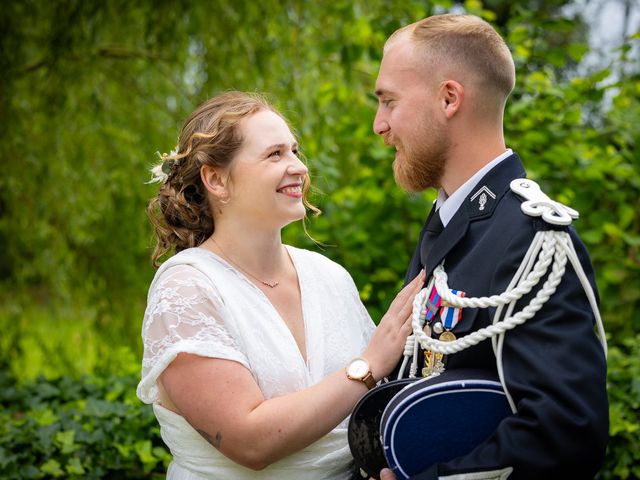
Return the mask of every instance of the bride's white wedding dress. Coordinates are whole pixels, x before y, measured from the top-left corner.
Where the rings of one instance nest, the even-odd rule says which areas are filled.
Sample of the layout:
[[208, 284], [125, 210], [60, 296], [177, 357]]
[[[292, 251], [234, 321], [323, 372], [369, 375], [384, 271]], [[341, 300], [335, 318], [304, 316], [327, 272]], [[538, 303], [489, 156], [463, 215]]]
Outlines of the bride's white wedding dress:
[[307, 358], [305, 362], [288, 327], [265, 295], [240, 272], [212, 252], [201, 248], [192, 248], [179, 253], [168, 260], [158, 270], [150, 288], [142, 331], [144, 350], [142, 377], [137, 390], [138, 397], [146, 403], [151, 403], [161, 428], [162, 437], [174, 456], [166, 477], [172, 480], [226, 479], [279, 479], [284, 480], [349, 479], [352, 459], [347, 444], [346, 421], [308, 447], [257, 472], [234, 463], [213, 447], [180, 416], [159, 404], [157, 378], [179, 352], [238, 361], [251, 372], [266, 400], [312, 386], [331, 373], [344, 368], [349, 361], [364, 350], [375, 327], [361, 302], [353, 281], [345, 269], [320, 254], [287, 246], [298, 275], [305, 328]]

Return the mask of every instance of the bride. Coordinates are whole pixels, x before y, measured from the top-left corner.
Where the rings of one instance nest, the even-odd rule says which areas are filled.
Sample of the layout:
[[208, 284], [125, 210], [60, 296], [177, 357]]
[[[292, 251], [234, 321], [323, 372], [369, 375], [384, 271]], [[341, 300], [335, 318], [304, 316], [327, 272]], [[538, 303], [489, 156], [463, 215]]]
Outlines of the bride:
[[142, 376], [137, 392], [142, 401], [152, 404], [163, 438], [173, 456], [167, 479], [349, 479], [352, 471], [345, 420], [358, 399], [396, 366], [410, 331], [411, 302], [424, 280], [422, 274], [400, 292], [376, 328], [361, 302], [353, 281], [345, 269], [319, 254], [281, 243], [281, 228], [304, 217], [307, 208], [314, 209], [305, 199], [309, 184], [308, 170], [298, 157], [298, 145], [283, 116], [259, 96], [229, 91], [205, 102], [185, 122], [177, 148], [154, 169], [154, 180], [161, 184], [157, 195], [147, 207], [158, 241], [152, 257], [154, 264], [168, 251], [178, 252], [161, 265], [150, 287], [142, 331], [144, 350]]

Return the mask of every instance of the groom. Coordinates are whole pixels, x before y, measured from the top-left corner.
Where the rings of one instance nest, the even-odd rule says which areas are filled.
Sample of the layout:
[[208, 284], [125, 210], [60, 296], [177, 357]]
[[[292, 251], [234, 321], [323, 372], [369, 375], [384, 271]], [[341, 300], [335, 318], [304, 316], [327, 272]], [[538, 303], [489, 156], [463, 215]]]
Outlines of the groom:
[[[511, 180], [526, 176], [520, 158], [504, 145], [503, 128], [504, 105], [515, 84], [515, 68], [509, 49], [494, 29], [480, 18], [464, 15], [432, 16], [397, 30], [386, 42], [375, 88], [379, 103], [374, 125], [375, 133], [383, 137], [386, 144], [396, 148], [393, 170], [398, 185], [415, 193], [431, 187], [438, 189], [438, 198], [419, 239], [407, 272], [407, 282], [424, 267], [429, 279], [435, 267], [444, 260], [450, 287], [475, 297], [505, 292], [537, 231], [555, 228], [569, 232], [590, 283], [595, 287], [594, 277], [587, 251], [572, 227], [554, 227], [524, 214], [520, 208], [522, 200], [509, 190]], [[573, 267], [569, 266], [555, 293], [531, 320], [506, 333], [503, 351], [504, 379], [518, 412], [500, 423], [495, 434], [465, 456], [432, 466], [412, 479], [428, 479], [592, 479], [602, 464], [608, 435], [608, 406], [605, 381], [606, 369], [604, 353], [594, 333], [594, 316]], [[479, 368], [496, 371], [496, 361], [490, 342], [486, 341], [446, 358], [446, 369]], [[458, 337], [490, 324], [494, 309], [465, 309], [452, 333]], [[426, 431], [424, 437], [414, 439], [428, 449], [431, 440]], [[517, 311], [529, 302], [535, 291], [518, 303]], [[394, 478], [391, 470], [382, 471], [382, 479]], [[462, 412], [449, 411], [432, 414], [456, 416]]]

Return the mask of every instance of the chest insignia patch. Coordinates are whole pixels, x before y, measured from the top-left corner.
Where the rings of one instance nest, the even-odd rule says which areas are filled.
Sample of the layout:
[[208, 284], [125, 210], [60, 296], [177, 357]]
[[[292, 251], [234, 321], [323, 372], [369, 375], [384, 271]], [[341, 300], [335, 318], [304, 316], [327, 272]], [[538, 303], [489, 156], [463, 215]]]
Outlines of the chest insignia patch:
[[470, 198], [471, 207], [475, 213], [480, 215], [486, 213], [491, 205], [492, 202], [496, 199], [496, 195], [485, 185], [484, 185], [474, 193]]
[[496, 199], [496, 194], [491, 191], [485, 184], [477, 192], [472, 195], [470, 201], [473, 202], [478, 199], [479, 210], [482, 211], [487, 204], [487, 200], [488, 201], [490, 197], [492, 201]]

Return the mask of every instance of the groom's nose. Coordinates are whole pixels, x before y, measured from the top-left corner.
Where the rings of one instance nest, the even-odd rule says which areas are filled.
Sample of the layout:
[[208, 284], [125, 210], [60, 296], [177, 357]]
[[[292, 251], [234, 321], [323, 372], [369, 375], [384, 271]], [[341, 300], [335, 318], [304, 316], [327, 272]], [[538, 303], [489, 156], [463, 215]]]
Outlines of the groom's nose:
[[378, 109], [375, 116], [373, 124], [373, 129], [375, 133], [379, 135], [383, 135], [388, 132], [390, 128], [388, 122], [380, 112], [380, 109]]

